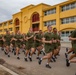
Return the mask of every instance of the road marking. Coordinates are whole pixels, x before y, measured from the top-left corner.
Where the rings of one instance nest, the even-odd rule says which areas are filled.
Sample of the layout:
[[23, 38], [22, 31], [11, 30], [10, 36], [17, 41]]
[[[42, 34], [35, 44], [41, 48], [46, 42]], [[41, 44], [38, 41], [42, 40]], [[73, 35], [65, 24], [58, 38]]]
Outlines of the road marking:
[[13, 75], [20, 75], [7, 68], [1, 65], [0, 66], [1, 68]]

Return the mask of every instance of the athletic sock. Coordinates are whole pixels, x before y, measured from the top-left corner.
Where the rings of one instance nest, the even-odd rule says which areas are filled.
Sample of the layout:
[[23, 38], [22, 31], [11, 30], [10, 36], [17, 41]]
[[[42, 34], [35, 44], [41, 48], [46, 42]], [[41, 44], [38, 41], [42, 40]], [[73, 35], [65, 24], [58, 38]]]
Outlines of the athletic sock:
[[42, 60], [42, 59], [43, 58], [39, 59]]

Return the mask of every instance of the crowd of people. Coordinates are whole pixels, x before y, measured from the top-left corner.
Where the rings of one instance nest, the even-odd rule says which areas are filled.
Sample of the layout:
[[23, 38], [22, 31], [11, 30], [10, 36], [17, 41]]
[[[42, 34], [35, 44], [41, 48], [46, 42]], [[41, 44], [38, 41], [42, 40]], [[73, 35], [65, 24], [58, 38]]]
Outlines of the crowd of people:
[[[29, 58], [30, 61], [34, 61], [32, 60], [33, 58], [33, 56], [36, 52], [37, 56], [36, 59], [38, 59], [38, 63], [39, 65], [41, 64], [43, 60], [47, 59], [46, 67], [49, 68], [50, 68], [52, 67], [48, 64], [51, 62], [56, 62], [57, 56], [61, 55], [60, 54], [61, 42], [60, 44], [61, 37], [60, 39], [60, 34], [57, 30], [56, 28], [52, 28], [51, 26], [47, 26], [47, 30], [46, 32], [42, 32], [42, 30], [41, 30], [34, 32], [33, 32], [32, 28], [29, 28], [29, 30], [27, 34], [21, 34], [20, 31], [16, 31], [18, 32], [15, 34], [10, 34], [10, 32], [11, 31], [7, 30], [5, 35], [0, 35], [0, 44], [1, 50], [3, 50], [6, 56], [7, 55], [9, 58], [10, 56], [10, 52], [14, 53], [14, 55], [16, 55], [18, 60], [20, 59], [19, 54], [20, 56], [20, 48], [24, 53], [24, 59], [27, 63]], [[71, 61], [72, 62], [75, 62], [76, 64], [76, 60], [71, 60], [72, 58], [76, 56], [76, 30], [74, 30], [72, 34], [69, 36], [69, 41], [70, 39], [72, 43], [72, 47], [71, 50], [65, 53], [66, 59], [66, 66], [70, 66]], [[73, 51], [74, 52], [68, 60], [68, 54]], [[40, 55], [42, 52], [44, 56], [42, 57], [40, 57]]]

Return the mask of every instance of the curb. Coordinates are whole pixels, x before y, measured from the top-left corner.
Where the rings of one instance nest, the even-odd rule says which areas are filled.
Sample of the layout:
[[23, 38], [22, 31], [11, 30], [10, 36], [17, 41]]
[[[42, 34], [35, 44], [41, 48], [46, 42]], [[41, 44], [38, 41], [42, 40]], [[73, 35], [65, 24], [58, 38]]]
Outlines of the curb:
[[1, 68], [13, 75], [20, 75], [7, 68], [2, 65], [0, 65]]

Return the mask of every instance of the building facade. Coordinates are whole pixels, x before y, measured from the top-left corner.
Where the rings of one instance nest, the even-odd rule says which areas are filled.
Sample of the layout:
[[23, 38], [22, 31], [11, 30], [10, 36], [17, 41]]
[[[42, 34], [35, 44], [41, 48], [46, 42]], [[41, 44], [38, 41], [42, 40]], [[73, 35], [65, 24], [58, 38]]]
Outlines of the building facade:
[[70, 34], [71, 34], [74, 29], [76, 29], [76, 0], [69, 0], [65, 2], [63, 2], [53, 6], [42, 3], [37, 5], [30, 5], [21, 9], [20, 12], [17, 13], [12, 15], [12, 19], [4, 22], [0, 23], [0, 34], [5, 34], [5, 32], [8, 28], [12, 34], [12, 32], [16, 33], [19, 29], [22, 33], [27, 33], [30, 26], [31, 27], [33, 28], [33, 31], [37, 31], [39, 30], [46, 31], [48, 25], [52, 25], [50, 26], [55, 27], [59, 30], [57, 31], [61, 31], [61, 34], [63, 41], [67, 41], [69, 39], [67, 39]]

